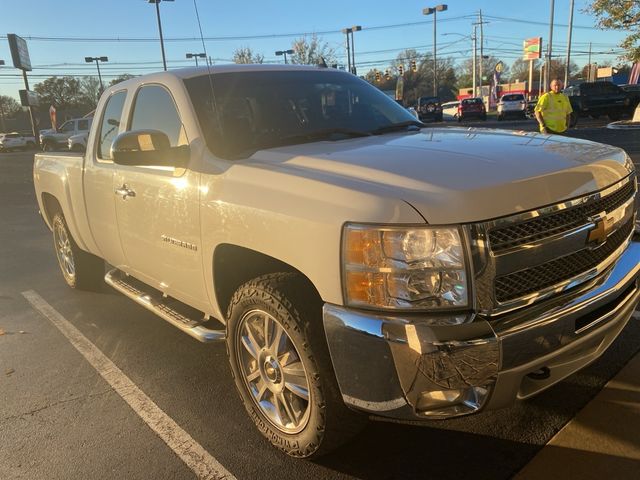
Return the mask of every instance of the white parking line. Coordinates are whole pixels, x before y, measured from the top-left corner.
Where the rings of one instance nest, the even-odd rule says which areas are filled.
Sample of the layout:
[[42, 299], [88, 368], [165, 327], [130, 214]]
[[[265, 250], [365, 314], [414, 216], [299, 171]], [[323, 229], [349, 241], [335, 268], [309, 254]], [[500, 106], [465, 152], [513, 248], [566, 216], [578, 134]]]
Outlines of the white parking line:
[[125, 400], [134, 411], [181, 459], [196, 475], [199, 479], [214, 480], [231, 480], [236, 478], [229, 472], [199, 444], [164, 412], [140, 389], [110, 360], [78, 330], [34, 291], [30, 290], [21, 293], [34, 308], [55, 325], [60, 331], [119, 395]]

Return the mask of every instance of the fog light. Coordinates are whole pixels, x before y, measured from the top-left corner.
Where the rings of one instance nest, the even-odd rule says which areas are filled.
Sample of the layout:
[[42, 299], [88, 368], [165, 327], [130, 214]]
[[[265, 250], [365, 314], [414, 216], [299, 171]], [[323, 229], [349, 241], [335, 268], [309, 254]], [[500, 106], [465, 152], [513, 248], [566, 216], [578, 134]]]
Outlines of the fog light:
[[488, 397], [489, 390], [484, 387], [470, 387], [462, 389], [454, 389], [427, 391], [421, 393], [416, 404], [416, 410], [422, 415], [434, 417], [448, 417], [469, 414], [474, 412], [480, 409]]

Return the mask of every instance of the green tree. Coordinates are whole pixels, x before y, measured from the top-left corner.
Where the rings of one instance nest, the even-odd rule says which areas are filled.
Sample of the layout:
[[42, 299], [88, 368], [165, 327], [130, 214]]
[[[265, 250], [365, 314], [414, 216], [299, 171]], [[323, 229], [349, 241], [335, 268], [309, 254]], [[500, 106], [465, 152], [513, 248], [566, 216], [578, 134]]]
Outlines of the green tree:
[[78, 100], [78, 104], [88, 110], [93, 110], [96, 108], [101, 92], [99, 79], [94, 76], [85, 76], [80, 79], [80, 90]]
[[294, 52], [290, 57], [291, 63], [297, 64], [314, 65], [318, 64], [322, 57], [328, 66], [337, 63], [335, 49], [331, 48], [326, 42], [322, 42], [320, 38], [314, 33], [309, 40], [305, 36], [294, 41], [292, 45]]
[[0, 95], [0, 128], [3, 133], [6, 129], [5, 120], [6, 119], [13, 117], [19, 112], [21, 111], [21, 106], [14, 98], [4, 95]]
[[598, 22], [598, 26], [604, 29], [619, 30], [629, 33], [619, 45], [626, 51], [621, 57], [627, 60], [634, 62], [640, 61], [640, 0], [593, 0], [585, 12], [595, 14]]
[[42, 108], [48, 108], [49, 105], [53, 105], [58, 109], [64, 109], [76, 106], [80, 103], [80, 81], [72, 77], [67, 76], [61, 77], [53, 76], [34, 86], [34, 89], [40, 97], [40, 104]]
[[264, 55], [253, 52], [250, 47], [240, 47], [235, 50], [233, 54], [233, 59], [234, 63], [239, 64], [262, 64], [264, 61]]

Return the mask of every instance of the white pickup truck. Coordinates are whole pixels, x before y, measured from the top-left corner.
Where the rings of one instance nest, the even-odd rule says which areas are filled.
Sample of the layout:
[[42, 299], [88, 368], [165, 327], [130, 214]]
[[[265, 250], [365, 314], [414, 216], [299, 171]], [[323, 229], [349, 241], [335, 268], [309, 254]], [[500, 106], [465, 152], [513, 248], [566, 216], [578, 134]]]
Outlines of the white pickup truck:
[[634, 231], [637, 183], [633, 164], [624, 150], [592, 142], [531, 133], [463, 128], [426, 128], [402, 107], [365, 81], [345, 72], [320, 67], [237, 65], [178, 70], [139, 77], [108, 88], [100, 99], [84, 155], [36, 154], [34, 173], [36, 195], [43, 218], [53, 233], [55, 250], [65, 281], [73, 288], [92, 288], [104, 279], [107, 283], [201, 342], [226, 341], [233, 374], [242, 402], [259, 430], [274, 445], [294, 457], [309, 457], [327, 452], [357, 432], [366, 417], [425, 422], [503, 407], [542, 391], [598, 358], [625, 327], [639, 300], [640, 244]]
[[93, 118], [91, 117], [83, 117], [81, 118], [71, 119], [65, 122], [56, 130], [48, 129], [40, 131], [40, 145], [44, 151], [54, 151], [60, 149], [66, 150], [68, 147], [68, 140], [71, 136], [83, 134], [87, 134], [90, 128]]

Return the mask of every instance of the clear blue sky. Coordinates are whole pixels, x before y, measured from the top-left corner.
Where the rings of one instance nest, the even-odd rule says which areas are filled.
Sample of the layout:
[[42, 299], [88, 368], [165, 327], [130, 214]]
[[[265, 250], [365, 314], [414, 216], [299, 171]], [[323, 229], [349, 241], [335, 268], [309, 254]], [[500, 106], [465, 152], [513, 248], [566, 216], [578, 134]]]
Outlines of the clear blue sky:
[[[230, 62], [235, 48], [247, 46], [264, 55], [266, 63], [283, 61], [273, 52], [289, 48], [295, 38], [315, 32], [337, 52], [339, 61], [346, 63], [342, 28], [357, 25], [363, 26], [354, 39], [359, 75], [373, 68], [384, 69], [404, 48], [414, 48], [421, 52], [432, 52], [433, 32], [432, 16], [422, 16], [422, 9], [439, 3], [412, 0], [389, 2], [330, 0], [311, 2], [286, 0], [276, 1], [229, 1], [197, 0], [204, 36], [213, 38], [206, 41], [207, 52], [217, 64]], [[95, 65], [84, 64], [84, 56], [108, 56], [110, 61], [101, 68], [107, 80], [123, 73], [141, 74], [162, 69], [155, 6], [143, 0], [0, 0], [0, 35], [15, 33], [27, 39], [33, 69], [29, 74], [31, 86], [51, 75], [95, 75]], [[520, 56], [523, 39], [540, 35], [546, 45], [549, 31], [550, 1], [480, 0], [445, 0], [449, 11], [437, 13], [437, 47], [439, 56], [449, 56], [459, 61], [470, 58], [472, 49], [470, 35], [475, 17], [481, 8], [484, 18], [485, 54], [490, 54], [509, 64]], [[184, 53], [203, 51], [200, 40], [183, 40], [199, 36], [193, 0], [177, 0], [160, 4], [165, 45], [169, 68], [191, 65]], [[587, 62], [588, 42], [593, 42], [593, 61], [619, 63], [617, 45], [624, 36], [622, 32], [602, 31], [595, 28], [595, 18], [582, 12], [590, 1], [575, 0], [572, 58], [580, 67]], [[17, 97], [17, 90], [23, 87], [19, 71], [13, 68], [7, 42], [3, 37], [0, 41], [0, 56], [7, 64], [0, 68], [0, 94]], [[563, 57], [566, 53], [569, 0], [556, 0], [553, 54]]]

